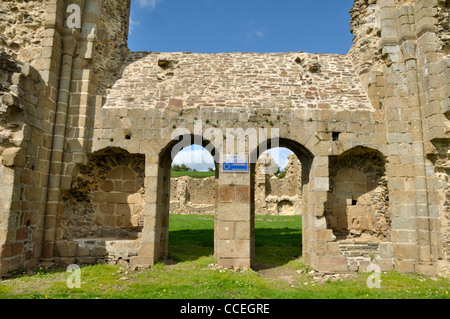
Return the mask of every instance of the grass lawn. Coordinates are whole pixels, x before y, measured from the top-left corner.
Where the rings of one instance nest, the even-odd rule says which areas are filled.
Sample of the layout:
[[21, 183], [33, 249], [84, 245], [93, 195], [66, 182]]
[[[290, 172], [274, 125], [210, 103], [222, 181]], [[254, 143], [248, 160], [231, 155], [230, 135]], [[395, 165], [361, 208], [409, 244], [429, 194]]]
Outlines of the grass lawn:
[[172, 178], [176, 178], [184, 176], [188, 176], [194, 178], [200, 178], [198, 179], [205, 178], [215, 176], [215, 172], [204, 172], [188, 171], [190, 172], [184, 171], [173, 171], [172, 169], [171, 174], [171, 176]]
[[256, 264], [253, 271], [239, 272], [211, 267], [215, 262], [213, 255], [213, 230], [214, 220], [212, 216], [191, 216], [171, 215], [170, 220], [170, 232], [169, 261], [161, 262], [146, 270], [128, 271], [117, 266], [103, 265], [88, 266], [81, 269], [81, 289], [69, 289], [66, 284], [69, 274], [62, 270], [40, 270], [32, 275], [22, 274], [0, 281], [0, 298], [55, 299], [65, 298], [88, 299], [100, 298], [105, 299], [142, 299], [267, 299], [328, 299], [332, 298], [347, 299], [391, 299], [395, 298], [408, 299], [449, 299], [450, 280], [439, 277], [429, 277], [416, 274], [400, 274], [395, 271], [381, 274], [382, 284], [380, 289], [369, 289], [366, 284], [369, 274], [361, 273], [348, 280], [318, 284], [308, 274], [309, 269], [301, 260], [301, 217], [256, 217]]

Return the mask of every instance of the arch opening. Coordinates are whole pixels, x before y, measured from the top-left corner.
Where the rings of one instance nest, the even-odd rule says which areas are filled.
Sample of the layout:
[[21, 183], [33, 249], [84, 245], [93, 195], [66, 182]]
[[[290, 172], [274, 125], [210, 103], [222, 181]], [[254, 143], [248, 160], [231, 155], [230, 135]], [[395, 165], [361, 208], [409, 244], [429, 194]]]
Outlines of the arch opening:
[[375, 241], [390, 241], [390, 229], [389, 200], [384, 156], [377, 151], [363, 147], [357, 147], [339, 156], [330, 156], [330, 189], [325, 207], [325, 215], [328, 228], [332, 230], [338, 241], [349, 239], [368, 242]]
[[73, 171], [70, 189], [62, 189], [61, 213], [57, 217], [56, 239], [54, 247], [54, 254], [61, 262], [65, 262], [76, 259], [78, 264], [87, 264], [104, 263], [128, 266], [133, 256], [137, 256], [141, 243], [144, 220], [145, 196], [145, 156], [141, 154], [132, 154], [125, 150], [118, 148], [108, 148], [89, 155], [86, 165], [78, 165]]
[[208, 140], [193, 135], [180, 135], [181, 142], [173, 140], [159, 155], [159, 162], [160, 172], [158, 192], [158, 214], [156, 223], [161, 225], [161, 258], [174, 262], [194, 260], [204, 256], [211, 256], [214, 252], [214, 232], [217, 180], [219, 175], [218, 166], [214, 159], [215, 151]]
[[[255, 211], [254, 217], [255, 237], [255, 269], [261, 269], [270, 268], [282, 265], [301, 257], [303, 253], [303, 216], [307, 209], [307, 201], [310, 170], [314, 156], [305, 147], [294, 141], [286, 139], [280, 139], [276, 141], [269, 140], [267, 144], [261, 144], [257, 151], [261, 154], [257, 162], [252, 169], [252, 175], [254, 175]], [[276, 160], [271, 155], [275, 156]]]
[[61, 217], [58, 238], [64, 240], [93, 238], [116, 239], [138, 239], [142, 230], [145, 187], [144, 189], [145, 157], [140, 154], [131, 154], [124, 150], [116, 148], [109, 148], [92, 154], [88, 158], [87, 165], [80, 165], [75, 172], [70, 189], [63, 191], [63, 213]]

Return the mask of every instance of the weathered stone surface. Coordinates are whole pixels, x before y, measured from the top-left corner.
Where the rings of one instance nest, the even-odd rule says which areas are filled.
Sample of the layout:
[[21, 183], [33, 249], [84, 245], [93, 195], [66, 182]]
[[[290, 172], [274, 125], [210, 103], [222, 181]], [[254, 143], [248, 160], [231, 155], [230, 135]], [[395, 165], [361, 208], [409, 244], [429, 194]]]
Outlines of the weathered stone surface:
[[[355, 0], [350, 14], [354, 44], [348, 54], [272, 53], [222, 53], [218, 54], [130, 52], [127, 47], [130, 1], [87, 1], [82, 9], [81, 28], [70, 31], [64, 20], [66, 13], [65, 3], [60, 1], [2, 1], [0, 3], [0, 275], [42, 263], [107, 262], [145, 268], [168, 255], [169, 214], [172, 202], [178, 202], [172, 208], [190, 213], [215, 212], [215, 255], [220, 265], [249, 268], [254, 257], [254, 213], [283, 214], [294, 211], [303, 215], [303, 256], [306, 263], [322, 271], [364, 271], [371, 262], [378, 262], [382, 269], [449, 275], [449, 148], [450, 132], [448, 92], [449, 58], [448, 1], [390, 0]], [[218, 171], [218, 180], [204, 180], [191, 189], [189, 181], [181, 179], [171, 192], [170, 166], [178, 135], [201, 137], [197, 144], [215, 146], [232, 137], [242, 141], [243, 137], [227, 134], [227, 129], [239, 129], [256, 132], [257, 144], [244, 148], [250, 154], [265, 150], [265, 138], [273, 148], [278, 137], [280, 146], [290, 148], [301, 162], [289, 167], [284, 180], [258, 176], [253, 162], [248, 173], [225, 174]], [[198, 121], [204, 123], [201, 131], [196, 130]]]
[[2, 157], [2, 164], [7, 167], [24, 167], [26, 163], [26, 152], [24, 149], [20, 148], [8, 148], [3, 152]]

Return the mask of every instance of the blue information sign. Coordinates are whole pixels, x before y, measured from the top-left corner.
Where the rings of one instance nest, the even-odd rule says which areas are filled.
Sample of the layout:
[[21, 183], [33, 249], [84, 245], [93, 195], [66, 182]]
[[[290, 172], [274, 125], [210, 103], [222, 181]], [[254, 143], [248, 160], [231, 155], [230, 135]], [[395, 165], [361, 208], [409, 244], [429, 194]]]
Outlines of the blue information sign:
[[244, 155], [225, 155], [224, 160], [222, 164], [222, 170], [225, 172], [248, 172], [249, 169], [248, 164], [247, 157]]

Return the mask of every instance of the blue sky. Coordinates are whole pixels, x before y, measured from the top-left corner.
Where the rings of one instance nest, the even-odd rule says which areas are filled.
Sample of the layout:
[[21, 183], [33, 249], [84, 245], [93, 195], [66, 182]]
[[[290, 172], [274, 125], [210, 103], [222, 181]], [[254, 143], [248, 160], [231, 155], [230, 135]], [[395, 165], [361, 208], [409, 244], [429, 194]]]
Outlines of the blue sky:
[[[178, 165], [185, 164], [192, 169], [196, 169], [198, 171], [206, 171], [210, 168], [214, 168], [214, 160], [212, 156], [202, 147], [198, 145], [193, 145], [182, 150], [177, 154], [173, 160], [172, 165]], [[288, 162], [287, 156], [292, 153], [289, 149], [285, 148], [275, 148], [267, 151], [273, 158], [277, 164], [280, 168], [284, 169]]]
[[[354, 0], [281, 0], [277, 1], [269, 0], [131, 0], [131, 8], [130, 31], [128, 44], [131, 51], [181, 52], [187, 51], [199, 53], [242, 52], [293, 52], [302, 51], [312, 53], [333, 53], [344, 54], [348, 52], [352, 43], [352, 36], [350, 32], [350, 11]], [[174, 159], [173, 164], [185, 164], [200, 171], [213, 167], [213, 157], [199, 146], [194, 145], [181, 151]], [[280, 167], [284, 168], [287, 163], [287, 157], [291, 152], [287, 149], [280, 148], [268, 151]], [[203, 164], [198, 164], [198, 159], [202, 159]]]
[[352, 36], [350, 32], [350, 11], [354, 0], [282, 0], [278, 1], [262, 0], [132, 0], [129, 46], [132, 51], [182, 52], [186, 51], [202, 53], [239, 52], [293, 52], [302, 51], [312, 53], [347, 53], [352, 43]]

